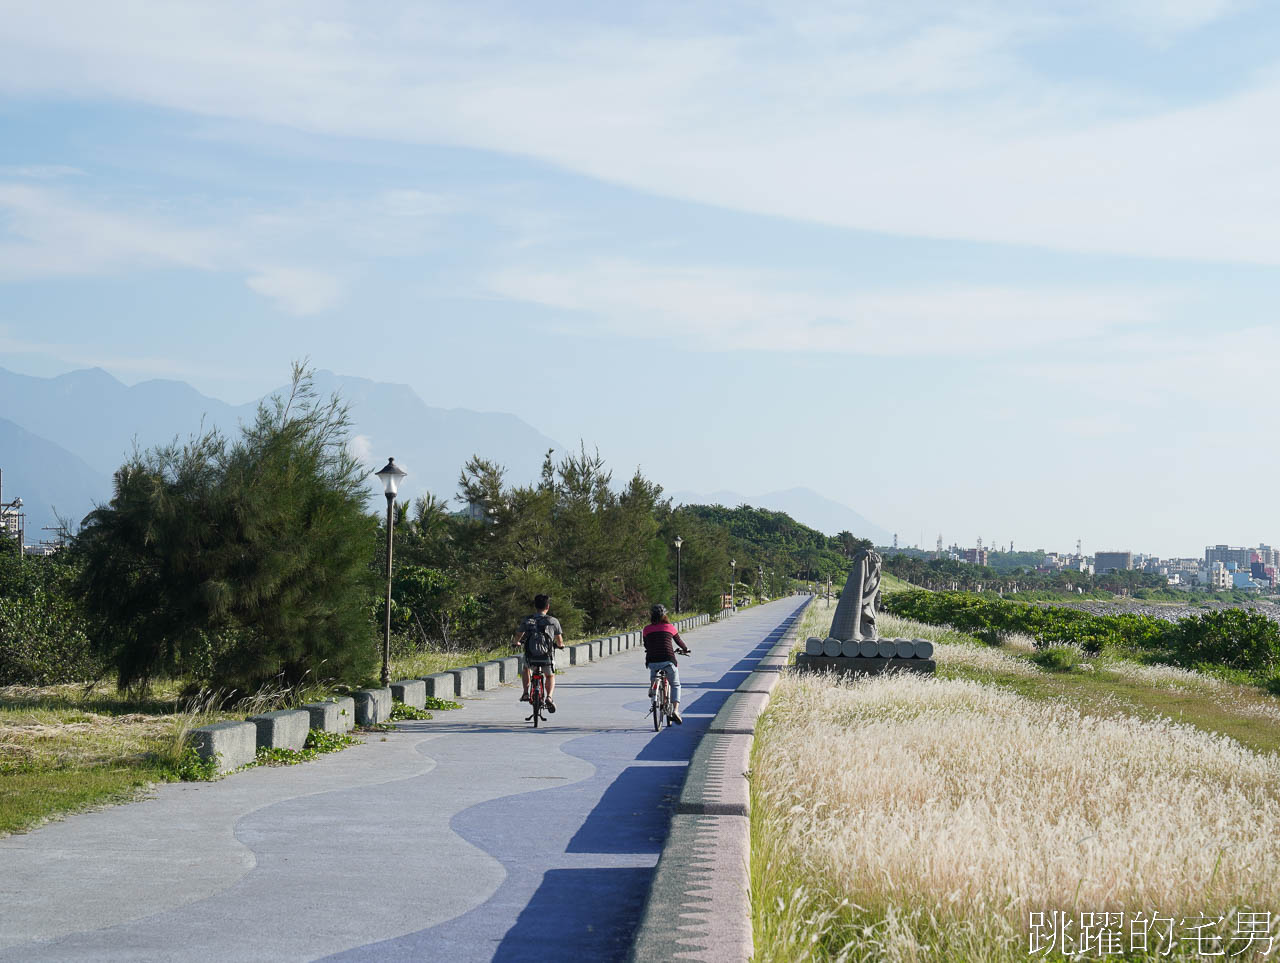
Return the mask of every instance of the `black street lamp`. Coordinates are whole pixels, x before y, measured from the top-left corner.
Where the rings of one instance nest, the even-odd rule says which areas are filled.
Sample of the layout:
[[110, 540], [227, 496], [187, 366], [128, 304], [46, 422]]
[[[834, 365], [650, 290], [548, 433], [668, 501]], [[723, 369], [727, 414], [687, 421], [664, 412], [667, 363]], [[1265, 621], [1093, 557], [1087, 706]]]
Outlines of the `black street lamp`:
[[730, 563], [731, 567], [731, 574], [729, 600], [731, 610], [736, 607], [736, 601], [735, 597], [736, 591], [736, 559], [731, 559]]
[[677, 535], [674, 541], [674, 545], [677, 552], [677, 580], [675, 606], [676, 612], [681, 612], [681, 583], [682, 579], [681, 560], [681, 549], [683, 542], [683, 538]]
[[392, 590], [392, 574], [394, 507], [398, 484], [408, 474], [394, 463], [394, 458], [389, 458], [388, 464], [375, 475], [383, 482], [387, 505], [386, 573], [387, 578], [381, 683], [384, 688], [390, 684], [390, 637]]

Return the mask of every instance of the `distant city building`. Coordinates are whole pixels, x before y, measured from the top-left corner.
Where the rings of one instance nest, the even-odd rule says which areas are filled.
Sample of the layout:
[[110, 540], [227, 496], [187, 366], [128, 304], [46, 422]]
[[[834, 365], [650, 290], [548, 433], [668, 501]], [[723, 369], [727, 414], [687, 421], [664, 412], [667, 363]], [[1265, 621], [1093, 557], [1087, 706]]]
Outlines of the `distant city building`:
[[1133, 553], [1128, 551], [1122, 552], [1099, 552], [1095, 554], [1094, 563], [1094, 569], [1097, 574], [1104, 574], [1108, 572], [1121, 570], [1125, 571], [1133, 569]]
[[1226, 565], [1220, 561], [1215, 561], [1207, 564], [1200, 574], [1199, 582], [1211, 591], [1225, 591], [1231, 589], [1233, 582], [1232, 574], [1228, 571]]
[[964, 550], [964, 561], [973, 564], [984, 566], [988, 565], [988, 551], [979, 547], [977, 548]]
[[1242, 547], [1221, 544], [1213, 546], [1206, 546], [1204, 560], [1206, 565], [1211, 566], [1214, 562], [1235, 563], [1239, 569], [1246, 569], [1254, 562], [1260, 562], [1264, 565], [1280, 567], [1280, 552], [1265, 544], [1261, 544], [1255, 548]]

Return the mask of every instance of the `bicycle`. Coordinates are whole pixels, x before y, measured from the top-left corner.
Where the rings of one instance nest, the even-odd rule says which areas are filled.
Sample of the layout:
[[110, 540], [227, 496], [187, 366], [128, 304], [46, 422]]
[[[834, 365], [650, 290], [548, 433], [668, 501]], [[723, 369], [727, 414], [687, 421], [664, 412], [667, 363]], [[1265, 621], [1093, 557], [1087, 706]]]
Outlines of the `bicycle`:
[[[662, 728], [661, 720], [665, 718], [668, 728], [672, 723], [672, 716], [674, 709], [671, 699], [670, 679], [666, 670], [660, 670], [658, 679], [651, 683], [650, 695], [651, 699], [651, 710], [655, 732]], [[686, 657], [691, 656], [691, 650], [685, 650], [680, 653]]]
[[548, 664], [535, 664], [530, 667], [529, 699], [532, 709], [531, 715], [525, 721], [532, 721], [534, 729], [538, 727], [540, 721], [546, 721], [547, 717], [544, 713], [546, 702], [546, 685], [547, 677], [552, 670], [552, 666]]
[[671, 717], [670, 684], [666, 671], [661, 671], [657, 680], [651, 685], [651, 711], [655, 733], [662, 728], [661, 720], [665, 718], [668, 728], [671, 724]]

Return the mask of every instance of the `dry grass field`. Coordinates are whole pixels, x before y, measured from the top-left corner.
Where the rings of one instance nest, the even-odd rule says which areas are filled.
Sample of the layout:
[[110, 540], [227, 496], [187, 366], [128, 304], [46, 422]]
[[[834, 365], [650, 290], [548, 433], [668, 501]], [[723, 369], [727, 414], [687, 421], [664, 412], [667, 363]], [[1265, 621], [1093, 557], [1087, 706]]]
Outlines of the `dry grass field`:
[[[1076, 951], [1082, 914], [1125, 913], [1119, 932], [1092, 930], [1091, 959], [1112, 948], [1112, 958], [1260, 959], [1265, 942], [1232, 937], [1259, 926], [1263, 912], [1280, 943], [1280, 712], [1273, 696], [1171, 668], [1109, 663], [1047, 673], [1030, 661], [1024, 645], [996, 649], [967, 642], [952, 632], [888, 618], [881, 634], [934, 638], [940, 676], [889, 676], [850, 682], [809, 675], [784, 677], [762, 722], [752, 766], [753, 891], [758, 960], [1006, 961], [1066, 957], [1028, 924], [1065, 912]], [[1171, 919], [1172, 944], [1149, 937], [1149, 953], [1131, 952], [1133, 914]], [[1246, 729], [1244, 741], [1223, 733]]]

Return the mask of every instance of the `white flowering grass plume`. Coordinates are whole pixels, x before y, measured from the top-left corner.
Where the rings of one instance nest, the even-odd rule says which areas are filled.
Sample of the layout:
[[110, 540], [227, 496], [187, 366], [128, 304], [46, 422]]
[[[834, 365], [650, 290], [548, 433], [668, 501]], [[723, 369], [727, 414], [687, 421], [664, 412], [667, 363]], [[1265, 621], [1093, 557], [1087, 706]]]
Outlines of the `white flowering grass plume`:
[[1280, 922], [1280, 757], [1252, 752], [1232, 740], [1171, 722], [1085, 715], [1059, 702], [1043, 703], [982, 683], [903, 674], [844, 682], [809, 674], [784, 677], [758, 734], [752, 772], [753, 863], [759, 960], [1028, 961], [1028, 913], [1038, 911], [1215, 914], [1229, 927], [1239, 911], [1272, 911]]

